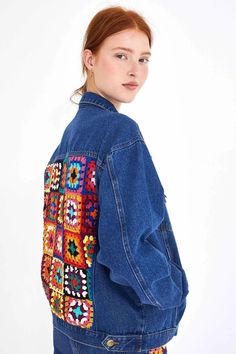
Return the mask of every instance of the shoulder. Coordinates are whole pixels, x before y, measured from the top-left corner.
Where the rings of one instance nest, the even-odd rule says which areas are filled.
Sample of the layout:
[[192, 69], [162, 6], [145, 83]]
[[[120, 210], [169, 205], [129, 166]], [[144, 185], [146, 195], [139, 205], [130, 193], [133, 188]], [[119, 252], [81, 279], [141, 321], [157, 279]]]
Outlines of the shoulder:
[[130, 127], [137, 127], [138, 125], [138, 124], [134, 119], [127, 115], [123, 113], [117, 112], [113, 112], [114, 116], [114, 121], [123, 125], [123, 126]]
[[138, 139], [143, 140], [143, 137], [138, 124], [134, 119], [125, 114], [117, 112], [115, 112], [110, 118], [109, 131], [109, 135], [111, 139], [113, 147], [117, 145], [122, 144], [128, 143], [134, 139]]
[[137, 122], [132, 118], [122, 113], [116, 112], [109, 112], [107, 115], [107, 120], [108, 124], [106, 125], [104, 137], [101, 146], [100, 146], [98, 159], [100, 162], [98, 164], [102, 166], [107, 157], [112, 153], [121, 149], [128, 147], [137, 141], [144, 141], [143, 137], [140, 130]]

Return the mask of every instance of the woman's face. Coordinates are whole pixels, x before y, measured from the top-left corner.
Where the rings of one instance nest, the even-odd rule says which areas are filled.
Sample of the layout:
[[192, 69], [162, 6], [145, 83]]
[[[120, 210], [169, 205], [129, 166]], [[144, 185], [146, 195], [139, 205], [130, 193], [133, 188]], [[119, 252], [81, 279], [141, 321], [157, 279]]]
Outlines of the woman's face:
[[[106, 38], [96, 56], [88, 49], [85, 49], [84, 54], [84, 62], [88, 69], [93, 71], [93, 75], [88, 79], [87, 91], [95, 92], [106, 98], [113, 103], [118, 111], [122, 102], [128, 103], [132, 101], [146, 80], [148, 73], [148, 60], [150, 56], [150, 50], [148, 38], [146, 34], [139, 30], [133, 29], [127, 29]], [[134, 81], [138, 84], [135, 89], [127, 88], [124, 84]], [[120, 49], [116, 47], [121, 47]]]

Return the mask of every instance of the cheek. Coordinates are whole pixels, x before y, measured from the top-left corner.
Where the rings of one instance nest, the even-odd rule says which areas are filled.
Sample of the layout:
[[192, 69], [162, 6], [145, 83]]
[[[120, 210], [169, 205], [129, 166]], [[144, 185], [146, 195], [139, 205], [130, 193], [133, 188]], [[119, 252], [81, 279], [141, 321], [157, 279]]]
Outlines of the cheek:
[[143, 68], [142, 73], [142, 80], [145, 81], [148, 75], [148, 67], [147, 66]]
[[107, 76], [108, 78], [109, 76], [110, 75], [115, 75], [118, 71], [119, 73], [119, 69], [117, 65], [115, 65], [115, 63], [108, 59], [106, 60], [104, 60], [102, 64], [102, 69], [103, 75]]

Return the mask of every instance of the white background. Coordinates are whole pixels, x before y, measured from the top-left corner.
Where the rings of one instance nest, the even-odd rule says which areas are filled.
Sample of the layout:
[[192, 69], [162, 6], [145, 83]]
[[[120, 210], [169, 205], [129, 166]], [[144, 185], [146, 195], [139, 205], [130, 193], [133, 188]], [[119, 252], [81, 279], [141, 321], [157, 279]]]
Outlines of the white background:
[[138, 122], [154, 161], [167, 196], [167, 205], [184, 267], [188, 277], [190, 291], [186, 310], [179, 327], [179, 334], [168, 343], [168, 354], [236, 353], [234, 344], [236, 307], [235, 262], [236, 191], [235, 187], [236, 175], [235, 163], [236, 159], [236, 51], [235, 41], [236, 29], [236, 2], [227, 0], [206, 0], [118, 1], [80, 1], [70, 0], [13, 1], [8, 0], [0, 4], [0, 64], [1, 170], [1, 261], [1, 333], [0, 354], [12, 353], [25, 354], [53, 354], [51, 314], [41, 285], [40, 274], [43, 228], [43, 172], [49, 158], [60, 140], [65, 127], [77, 113], [77, 106], [69, 101], [71, 93], [83, 83], [80, 64], [80, 53], [83, 36], [89, 22], [97, 11], [108, 5], [122, 5], [142, 12], [154, 32], [154, 41], [148, 79], [132, 103], [122, 105], [120, 112], [129, 115]]

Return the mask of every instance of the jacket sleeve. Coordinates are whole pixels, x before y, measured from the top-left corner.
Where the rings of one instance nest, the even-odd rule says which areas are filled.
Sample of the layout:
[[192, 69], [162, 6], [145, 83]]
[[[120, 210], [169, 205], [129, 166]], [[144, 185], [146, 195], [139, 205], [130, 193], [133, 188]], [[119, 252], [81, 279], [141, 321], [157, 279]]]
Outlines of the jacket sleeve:
[[164, 191], [153, 163], [152, 158], [144, 141], [139, 138], [125, 147], [120, 147], [107, 155], [105, 165], [100, 174], [98, 190], [99, 206], [98, 232], [99, 248], [96, 260], [110, 269], [110, 277], [112, 281], [125, 286], [130, 286], [135, 292], [139, 299], [141, 304], [153, 305], [163, 309], [171, 308], [177, 306], [181, 303], [182, 292], [181, 283], [181, 271], [175, 267], [168, 259], [163, 240], [157, 230], [164, 217], [165, 207]]

